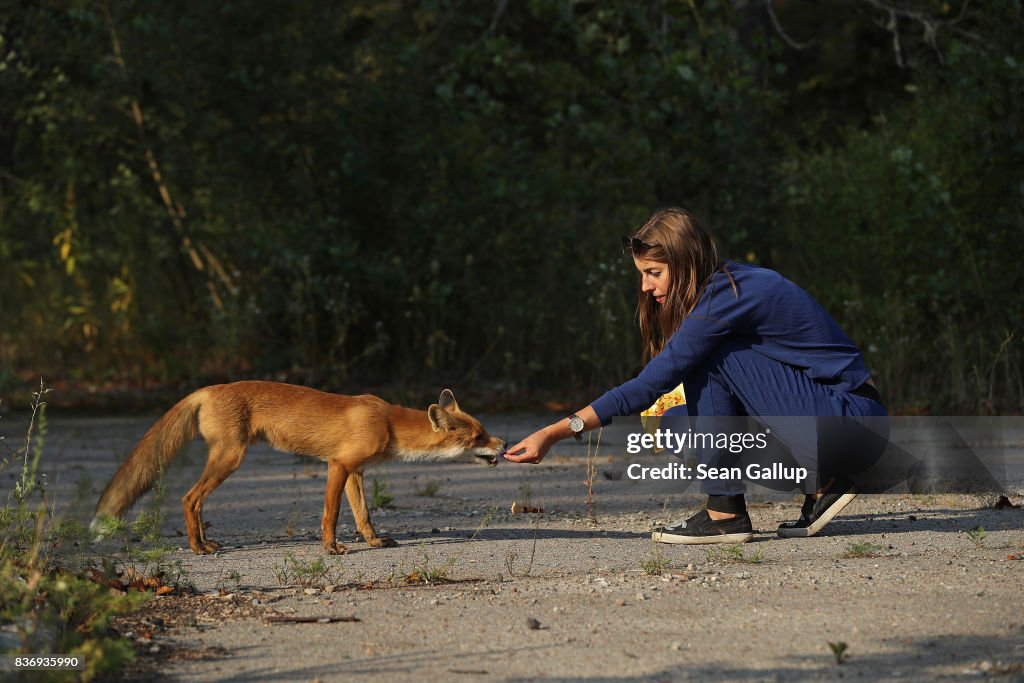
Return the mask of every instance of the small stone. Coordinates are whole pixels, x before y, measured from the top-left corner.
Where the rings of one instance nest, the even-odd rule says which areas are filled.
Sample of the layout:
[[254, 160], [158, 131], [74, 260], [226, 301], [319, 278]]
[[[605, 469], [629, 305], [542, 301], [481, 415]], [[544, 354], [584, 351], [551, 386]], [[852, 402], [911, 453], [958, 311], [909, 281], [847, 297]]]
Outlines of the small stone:
[[436, 528], [432, 528], [431, 531], [432, 534], [436, 534], [440, 533], [440, 529], [435, 527]]
[[676, 641], [671, 644], [670, 649], [674, 651], [679, 651], [682, 649], [682, 645], [680, 642]]
[[540, 630], [541, 626], [540, 622], [536, 619], [532, 617], [528, 617], [526, 620], [527, 627], [531, 630]]
[[637, 601], [641, 602], [649, 599], [649, 598], [646, 594], [642, 592], [638, 592], [635, 597]]
[[318, 589], [314, 588], [307, 588], [302, 591], [306, 595], [314, 595], [318, 593]]

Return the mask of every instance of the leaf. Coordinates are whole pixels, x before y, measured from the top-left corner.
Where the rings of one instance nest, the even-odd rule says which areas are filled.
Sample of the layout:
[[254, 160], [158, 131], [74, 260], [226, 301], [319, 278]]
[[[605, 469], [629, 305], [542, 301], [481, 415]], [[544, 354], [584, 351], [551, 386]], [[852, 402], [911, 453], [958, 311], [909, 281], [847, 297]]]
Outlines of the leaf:
[[695, 75], [692, 69], [689, 65], [679, 65], [676, 70], [678, 74], [684, 81], [691, 82], [695, 79]]

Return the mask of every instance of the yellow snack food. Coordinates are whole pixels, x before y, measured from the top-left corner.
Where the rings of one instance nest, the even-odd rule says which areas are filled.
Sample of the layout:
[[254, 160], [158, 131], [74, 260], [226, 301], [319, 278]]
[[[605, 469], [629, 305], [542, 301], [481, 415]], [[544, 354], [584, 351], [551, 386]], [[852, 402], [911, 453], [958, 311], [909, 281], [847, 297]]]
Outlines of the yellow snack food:
[[[686, 404], [685, 394], [683, 384], [679, 384], [676, 388], [657, 399], [655, 403], [649, 408], [641, 412], [641, 422], [645, 431], [652, 434], [657, 431], [660, 421], [660, 417], [669, 409], [676, 406]], [[659, 449], [655, 449], [655, 453], [659, 452]]]

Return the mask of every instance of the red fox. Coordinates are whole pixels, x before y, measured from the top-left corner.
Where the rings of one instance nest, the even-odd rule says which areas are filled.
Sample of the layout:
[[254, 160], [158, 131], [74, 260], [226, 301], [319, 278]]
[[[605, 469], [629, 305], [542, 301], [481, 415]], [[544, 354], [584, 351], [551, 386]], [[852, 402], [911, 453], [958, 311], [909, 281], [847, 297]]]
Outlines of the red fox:
[[196, 554], [214, 553], [221, 544], [206, 538], [201, 509], [209, 495], [241, 464], [250, 443], [263, 440], [276, 449], [317, 457], [327, 461], [328, 473], [321, 528], [323, 546], [329, 554], [346, 553], [346, 547], [336, 541], [335, 533], [342, 491], [346, 492], [359, 531], [371, 547], [390, 547], [398, 544], [392, 539], [378, 536], [371, 523], [364, 493], [363, 470], [367, 465], [390, 459], [409, 461], [473, 461], [494, 466], [505, 449], [505, 442], [486, 433], [480, 422], [460, 409], [452, 392], [446, 388], [426, 412], [389, 404], [373, 395], [343, 396], [294, 385], [263, 381], [247, 381], [204, 387], [181, 400], [148, 430], [106, 487], [99, 500], [90, 528], [96, 534], [105, 516], [118, 517], [152, 486], [159, 474], [198, 432], [208, 444], [208, 459], [201, 477], [182, 499], [189, 545]]

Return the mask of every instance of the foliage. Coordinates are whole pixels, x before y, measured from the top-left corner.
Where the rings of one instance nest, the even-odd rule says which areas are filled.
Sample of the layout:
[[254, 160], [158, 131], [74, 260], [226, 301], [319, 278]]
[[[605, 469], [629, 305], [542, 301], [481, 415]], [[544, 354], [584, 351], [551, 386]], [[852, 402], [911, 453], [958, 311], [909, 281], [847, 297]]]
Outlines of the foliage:
[[843, 557], [852, 559], [857, 558], [870, 558], [877, 557], [884, 550], [884, 546], [871, 542], [857, 542], [853, 543], [849, 543]]
[[642, 570], [649, 575], [660, 575], [670, 566], [671, 560], [662, 554], [659, 548], [654, 546], [650, 555], [647, 559], [642, 560], [640, 564]]
[[337, 562], [329, 565], [324, 558], [308, 561], [297, 559], [292, 553], [287, 553], [281, 565], [275, 564], [272, 570], [279, 584], [296, 584], [306, 587], [321, 587], [341, 583], [347, 571], [343, 564]]
[[373, 477], [372, 482], [372, 491], [371, 495], [370, 506], [375, 509], [384, 509], [391, 508], [393, 503], [394, 497], [388, 491], [388, 485], [386, 480], [379, 480]]
[[1024, 157], [1020, 112], [1024, 102], [1024, 59], [1009, 27], [986, 26], [997, 42], [987, 46], [959, 42], [949, 49], [946, 68], [929, 70], [914, 87], [915, 99], [878, 117], [871, 128], [846, 128], [839, 146], [792, 155], [785, 165], [788, 243], [800, 240], [803, 249], [778, 255], [786, 270], [799, 273], [828, 310], [835, 312], [854, 339], [863, 340], [869, 364], [877, 369], [884, 392], [900, 405], [931, 409], [990, 412], [1019, 411], [1024, 402], [1024, 371], [1020, 340], [1024, 331], [1024, 303], [1018, 294], [1024, 282], [1020, 269], [1009, 265], [1024, 259], [1024, 187], [1020, 170]]
[[872, 2], [776, 3], [780, 26], [809, 45], [802, 51], [789, 47], [761, 2], [543, 1], [480, 3], [450, 0], [249, 5], [0, 1], [0, 304], [9, 322], [0, 333], [0, 391], [15, 377], [56, 358], [61, 374], [87, 381], [201, 381], [230, 376], [272, 376], [340, 388], [387, 384], [494, 386], [513, 394], [532, 389], [594, 392], [628, 376], [639, 365], [631, 266], [616, 251], [617, 240], [661, 204], [691, 207], [714, 227], [729, 254], [775, 266], [812, 291], [866, 349], [891, 401], [913, 407], [997, 411], [1022, 408], [1020, 276], [1021, 181], [1019, 1], [1003, 0], [968, 5], [921, 0], [887, 30]]
[[39, 472], [45, 433], [45, 397], [48, 390], [41, 386], [35, 395], [30, 423], [23, 446], [0, 461], [0, 473], [10, 464], [22, 464], [22, 471], [0, 512], [0, 654], [58, 654], [78, 657], [85, 665], [84, 670], [48, 672], [46, 680], [92, 680], [115, 671], [133, 659], [134, 651], [129, 642], [112, 634], [108, 627], [111, 617], [133, 610], [146, 598], [141, 594], [121, 594], [69, 571], [56, 558], [56, 550], [67, 541], [69, 545], [80, 525], [58, 522], [51, 515], [50, 505], [46, 499], [45, 478]]

